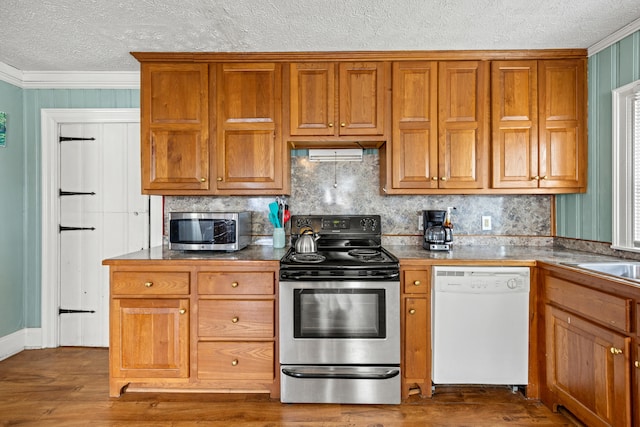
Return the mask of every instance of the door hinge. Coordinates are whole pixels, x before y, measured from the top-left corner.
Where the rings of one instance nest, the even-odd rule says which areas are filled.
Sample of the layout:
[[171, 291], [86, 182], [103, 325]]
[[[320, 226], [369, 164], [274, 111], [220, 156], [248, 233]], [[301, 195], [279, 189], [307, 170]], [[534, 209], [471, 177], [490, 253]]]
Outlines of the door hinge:
[[80, 137], [68, 137], [60, 136], [59, 138], [59, 142], [72, 141], [93, 141], [96, 139], [93, 137], [86, 138]]
[[62, 314], [67, 314], [86, 313], [95, 313], [95, 310], [81, 310], [67, 309], [59, 308], [59, 315]]

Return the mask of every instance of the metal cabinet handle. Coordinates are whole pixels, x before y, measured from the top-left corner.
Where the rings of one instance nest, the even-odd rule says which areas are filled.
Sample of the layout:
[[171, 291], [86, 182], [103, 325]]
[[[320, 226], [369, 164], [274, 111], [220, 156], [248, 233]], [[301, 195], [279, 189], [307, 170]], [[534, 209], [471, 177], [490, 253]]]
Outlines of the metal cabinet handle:
[[239, 283], [237, 282], [232, 282], [231, 285], [232, 288], [237, 288], [239, 285]]
[[335, 125], [333, 123], [329, 123], [328, 126], [330, 128], [331, 128]]
[[219, 182], [222, 182], [223, 180], [223, 178], [221, 177], [217, 177], [217, 179], [215, 179]]
[[611, 354], [618, 355], [623, 353], [623, 350], [618, 348], [612, 347], [610, 349]]
[[416, 310], [414, 309], [410, 309], [409, 312], [410, 315], [414, 315], [416, 312]]
[[431, 180], [436, 181], [438, 180], [438, 177], [437, 176], [433, 176], [432, 175]]
[[343, 121], [340, 125], [342, 126], [340, 127], [345, 127], [346, 125], [345, 121], [344, 123]]
[[548, 178], [546, 175], [541, 178], [543, 180], [547, 180]]
[[239, 317], [237, 316], [235, 316], [231, 319], [232, 323], [238, 323], [239, 319]]
[[447, 181], [447, 177], [441, 177], [440, 180], [443, 181]]
[[153, 286], [153, 282], [145, 282], [144, 285], [145, 287], [149, 288]]
[[540, 180], [540, 177], [537, 175], [533, 177], [532, 176], [531, 180]]
[[421, 285], [421, 281], [420, 280], [416, 280], [412, 283], [416, 286], [420, 286]]
[[204, 178], [200, 178], [201, 183], [202, 182], [206, 182], [206, 178], [202, 177]]
[[184, 314], [186, 313], [186, 309], [180, 309], [179, 312], [182, 316]]
[[236, 359], [232, 360], [231, 365], [233, 366], [237, 366], [239, 362], [237, 361], [239, 360]]
[[640, 361], [636, 360], [634, 363], [634, 365], [636, 368], [640, 368]]

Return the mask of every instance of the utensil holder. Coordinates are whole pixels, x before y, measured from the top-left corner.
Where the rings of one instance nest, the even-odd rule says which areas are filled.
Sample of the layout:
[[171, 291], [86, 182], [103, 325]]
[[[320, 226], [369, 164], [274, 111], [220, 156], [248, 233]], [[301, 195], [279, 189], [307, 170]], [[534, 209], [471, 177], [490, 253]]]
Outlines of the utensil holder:
[[276, 227], [278, 228], [274, 228], [273, 235], [273, 247], [276, 248], [284, 248], [285, 244], [285, 235], [284, 228], [280, 227]]

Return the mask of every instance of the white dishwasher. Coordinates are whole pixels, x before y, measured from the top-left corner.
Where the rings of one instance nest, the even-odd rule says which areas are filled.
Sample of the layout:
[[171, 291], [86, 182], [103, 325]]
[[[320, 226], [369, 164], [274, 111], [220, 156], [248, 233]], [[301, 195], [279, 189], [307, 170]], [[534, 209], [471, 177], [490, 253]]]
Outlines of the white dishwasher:
[[526, 267], [482, 267], [460, 266], [435, 266], [433, 270], [432, 289], [432, 380], [434, 384], [481, 384], [526, 385], [528, 381], [528, 349], [530, 269]]

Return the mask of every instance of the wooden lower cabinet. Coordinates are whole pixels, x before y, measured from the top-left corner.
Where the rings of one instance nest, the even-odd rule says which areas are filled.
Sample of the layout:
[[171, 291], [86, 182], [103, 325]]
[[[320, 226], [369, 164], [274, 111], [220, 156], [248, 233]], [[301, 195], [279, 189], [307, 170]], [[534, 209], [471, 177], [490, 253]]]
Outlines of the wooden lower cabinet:
[[547, 358], [547, 385], [553, 389], [564, 406], [581, 419], [594, 426], [630, 426], [630, 381], [628, 368], [629, 362], [630, 338], [614, 332], [547, 304], [546, 314]]
[[143, 379], [148, 382], [170, 378], [178, 378], [187, 379], [189, 375], [189, 299], [150, 299], [113, 299], [111, 311], [111, 324], [112, 334], [110, 354], [112, 384], [110, 395], [119, 395], [119, 390], [125, 382], [132, 378]]
[[418, 393], [424, 397], [430, 397], [432, 393], [431, 380], [431, 302], [430, 265], [415, 263], [401, 263], [402, 311], [401, 323], [402, 327], [402, 339], [401, 343], [402, 349], [402, 398], [406, 399], [410, 394]]
[[[630, 332], [632, 327], [631, 320], [632, 297], [605, 291], [605, 281], [576, 274], [570, 279], [543, 272], [542, 277], [544, 300], [544, 349], [546, 357], [544, 385], [542, 395], [543, 401], [553, 409], [563, 406], [588, 426], [627, 426], [638, 425], [632, 423], [631, 384], [632, 349]], [[594, 286], [583, 286], [585, 282]]]
[[126, 386], [142, 390], [269, 393], [273, 398], [279, 398], [279, 377], [277, 371], [276, 307], [278, 262], [260, 261], [239, 262], [231, 268], [228, 262], [196, 261], [189, 265], [165, 261], [117, 261], [107, 260], [103, 263], [110, 266], [111, 291], [110, 310], [110, 397], [118, 397]]

